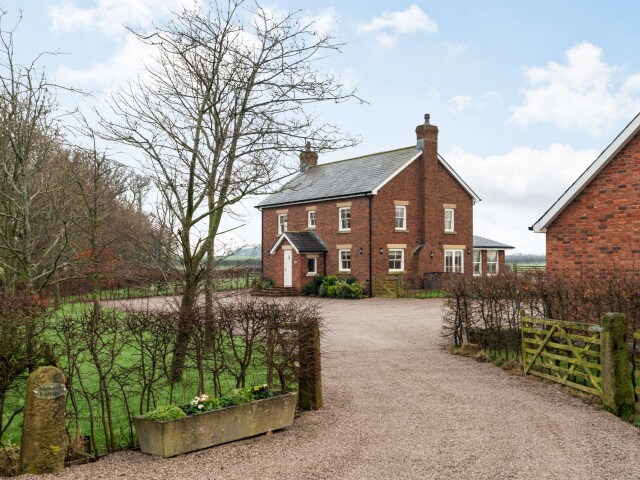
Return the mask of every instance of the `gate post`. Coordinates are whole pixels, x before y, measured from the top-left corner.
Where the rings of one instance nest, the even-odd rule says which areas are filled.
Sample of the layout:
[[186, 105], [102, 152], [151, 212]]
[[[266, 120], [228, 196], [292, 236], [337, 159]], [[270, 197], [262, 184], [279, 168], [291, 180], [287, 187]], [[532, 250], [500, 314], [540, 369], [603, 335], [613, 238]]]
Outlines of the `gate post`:
[[628, 324], [626, 315], [619, 313], [607, 313], [601, 318], [602, 334], [602, 356], [603, 392], [602, 396], [603, 404], [606, 410], [619, 416], [632, 412], [635, 405], [628, 346], [626, 342]]
[[317, 319], [304, 319], [299, 326], [299, 361], [298, 384], [298, 405], [301, 410], [317, 410], [321, 408], [323, 404], [322, 396], [321, 363], [320, 332], [319, 323]]

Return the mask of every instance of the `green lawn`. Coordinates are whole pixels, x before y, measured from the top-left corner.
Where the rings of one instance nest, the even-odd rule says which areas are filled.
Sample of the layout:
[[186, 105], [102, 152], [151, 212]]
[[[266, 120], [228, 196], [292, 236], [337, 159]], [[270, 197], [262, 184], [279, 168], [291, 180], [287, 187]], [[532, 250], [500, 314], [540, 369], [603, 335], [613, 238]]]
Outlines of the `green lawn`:
[[[147, 402], [140, 406], [142, 377], [131, 371], [134, 367], [142, 365], [140, 351], [133, 346], [124, 346], [118, 343], [123, 340], [117, 335], [103, 335], [100, 340], [106, 353], [103, 359], [108, 360], [111, 354], [114, 354], [113, 373], [107, 387], [110, 392], [114, 443], [119, 447], [130, 445], [135, 433], [129, 422], [129, 414], [136, 415], [147, 411]], [[100, 406], [100, 382], [89, 352], [81, 351], [78, 358], [79, 371], [83, 381], [82, 385], [74, 378], [73, 389], [67, 397], [67, 405], [68, 429], [72, 435], [93, 435], [99, 451], [103, 453], [107, 451], [105, 429], [107, 413]], [[198, 371], [192, 359], [188, 364], [182, 381], [173, 388], [173, 403], [186, 404], [198, 393]], [[161, 367], [158, 372], [158, 377], [164, 377], [153, 390], [153, 398], [148, 402], [151, 409], [158, 405], [167, 405], [172, 391]], [[248, 370], [246, 384], [251, 385], [266, 383], [266, 372], [262, 359], [256, 356]], [[62, 323], [61, 318], [78, 316], [86, 304], [65, 304], [63, 309], [52, 316], [51, 325]], [[69, 363], [63, 354], [64, 349], [61, 341], [53, 331], [47, 331], [48, 340], [54, 344], [54, 351], [58, 356], [60, 366], [66, 373]], [[12, 425], [2, 438], [3, 443], [19, 443], [22, 425], [22, 415], [14, 420]], [[24, 397], [24, 383], [15, 387], [7, 400], [8, 405], [20, 405]], [[228, 372], [219, 376], [223, 394], [232, 391], [235, 387], [235, 380]], [[213, 393], [212, 373], [205, 373], [205, 392]], [[90, 404], [94, 411], [93, 433], [91, 428], [90, 413]], [[110, 311], [124, 321], [124, 313]], [[5, 410], [5, 420], [10, 414], [10, 407]], [[170, 365], [170, 354], [166, 359], [165, 364]], [[149, 336], [149, 345], [154, 343]]]

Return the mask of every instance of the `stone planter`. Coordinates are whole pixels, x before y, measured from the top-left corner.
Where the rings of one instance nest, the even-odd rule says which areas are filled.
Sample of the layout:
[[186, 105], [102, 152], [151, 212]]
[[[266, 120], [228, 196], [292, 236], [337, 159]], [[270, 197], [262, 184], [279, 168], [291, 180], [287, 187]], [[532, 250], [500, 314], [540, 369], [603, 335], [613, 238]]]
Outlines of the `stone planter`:
[[141, 452], [164, 457], [170, 457], [284, 428], [292, 425], [297, 403], [297, 393], [283, 393], [268, 399], [263, 399], [240, 405], [188, 416], [181, 419], [162, 422], [155, 422], [138, 417], [134, 418]]

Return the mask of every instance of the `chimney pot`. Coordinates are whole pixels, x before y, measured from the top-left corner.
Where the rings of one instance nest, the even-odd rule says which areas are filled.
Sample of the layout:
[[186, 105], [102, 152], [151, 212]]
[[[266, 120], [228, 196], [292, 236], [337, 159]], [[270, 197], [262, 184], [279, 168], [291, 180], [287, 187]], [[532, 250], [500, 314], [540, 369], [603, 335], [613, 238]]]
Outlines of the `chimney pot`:
[[311, 142], [306, 140], [305, 146], [305, 150], [300, 153], [300, 168], [304, 169], [310, 166], [317, 166], [318, 155], [319, 156], [317, 152], [311, 150]]
[[423, 124], [427, 125], [430, 125], [430, 114], [428, 113], [427, 112], [424, 116], [425, 123]]

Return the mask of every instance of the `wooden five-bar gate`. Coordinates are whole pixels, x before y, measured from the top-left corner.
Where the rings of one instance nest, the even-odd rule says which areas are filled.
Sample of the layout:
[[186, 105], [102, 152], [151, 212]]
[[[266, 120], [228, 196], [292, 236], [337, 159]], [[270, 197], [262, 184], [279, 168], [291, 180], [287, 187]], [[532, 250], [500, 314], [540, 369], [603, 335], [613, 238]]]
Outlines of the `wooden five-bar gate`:
[[602, 338], [603, 327], [597, 325], [528, 317], [522, 315], [522, 337], [524, 373], [535, 375], [594, 395], [603, 396]]

